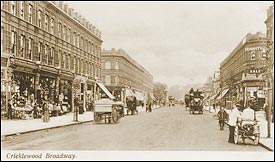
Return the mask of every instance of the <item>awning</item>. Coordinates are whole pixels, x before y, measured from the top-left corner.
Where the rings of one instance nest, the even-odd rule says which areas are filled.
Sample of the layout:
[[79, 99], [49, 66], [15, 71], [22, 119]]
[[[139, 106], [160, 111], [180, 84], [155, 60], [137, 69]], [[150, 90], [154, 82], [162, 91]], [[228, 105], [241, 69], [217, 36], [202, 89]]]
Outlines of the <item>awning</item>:
[[150, 94], [149, 92], [149, 95], [152, 100], [156, 100], [156, 99], [151, 92]]
[[220, 92], [217, 93], [210, 98], [210, 100], [214, 100], [219, 96]]
[[125, 97], [131, 96], [135, 96], [134, 92], [130, 89], [126, 89], [125, 94], [126, 92]]
[[136, 91], [135, 94], [136, 99], [140, 101], [146, 100], [145, 99], [144, 97], [140, 92]]
[[97, 83], [99, 86], [106, 94], [110, 99], [115, 99], [115, 98], [108, 90], [102, 83]]
[[225, 94], [230, 90], [228, 89], [224, 89], [226, 90], [223, 90], [221, 94], [216, 98], [219, 99], [223, 98]]

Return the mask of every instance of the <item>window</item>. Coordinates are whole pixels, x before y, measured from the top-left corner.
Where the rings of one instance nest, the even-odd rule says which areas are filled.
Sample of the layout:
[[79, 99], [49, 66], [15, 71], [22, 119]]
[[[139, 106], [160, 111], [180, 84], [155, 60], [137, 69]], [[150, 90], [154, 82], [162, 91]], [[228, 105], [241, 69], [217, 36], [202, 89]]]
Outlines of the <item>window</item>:
[[256, 51], [252, 51], [251, 54], [251, 60], [255, 60], [256, 57], [255, 52]]
[[63, 67], [62, 54], [62, 52], [63, 51], [59, 50], [58, 57], [59, 63], [58, 61], [58, 66]]
[[94, 65], [92, 63], [91, 67], [90, 72], [91, 70], [91, 76], [94, 76]]
[[66, 67], [66, 54], [65, 51], [62, 57], [62, 68], [65, 69]]
[[51, 65], [55, 64], [54, 63], [54, 48], [53, 47], [50, 49], [49, 58], [48, 57], [49, 61], [48, 64]]
[[41, 28], [42, 28], [42, 11], [40, 9], [38, 12], [38, 27]]
[[50, 29], [51, 34], [54, 34], [54, 18], [51, 18]]
[[66, 41], [67, 29], [67, 28], [64, 24], [63, 31], [63, 40]]
[[115, 64], [115, 69], [119, 69], [119, 63], [117, 61]]
[[[10, 8], [11, 6], [10, 10], [11, 14], [15, 15], [16, 13], [15, 1], [10, 1]], [[4, 1], [1, 1], [1, 5], [3, 2]]]
[[77, 72], [75, 71], [77, 71], [76, 67], [77, 67], [76, 63], [77, 65], [76, 57], [74, 55], [73, 64], [73, 71]]
[[70, 67], [70, 55], [68, 53], [67, 58], [66, 65], [66, 69], [68, 69], [69, 71]]
[[43, 59], [45, 64], [48, 64], [48, 54], [49, 56], [48, 51], [48, 47], [49, 49], [48, 45], [45, 45], [45, 54], [44, 59]]
[[24, 58], [24, 54], [25, 44], [25, 36], [23, 35], [21, 35], [20, 40], [20, 57]]
[[41, 61], [42, 51], [42, 49], [43, 47], [41, 42], [39, 42], [38, 45], [37, 60], [37, 61]]
[[32, 13], [32, 9], [33, 9], [32, 5], [29, 4], [28, 11], [29, 12], [28, 19], [29, 23], [32, 23], [32, 15], [33, 17]]
[[58, 32], [59, 36], [58, 34], [59, 38], [61, 38], [62, 30], [62, 23], [60, 21], [58, 24]]
[[1, 9], [3, 9], [4, 3], [5, 2], [1, 1]]
[[117, 76], [115, 76], [115, 85], [118, 85], [119, 83], [119, 77]]
[[111, 69], [111, 63], [108, 61], [106, 61], [105, 64], [105, 69]]
[[28, 59], [31, 60], [32, 60], [32, 38], [29, 38], [28, 41]]
[[23, 19], [24, 19], [24, 1], [20, 1], [20, 18]]
[[76, 46], [76, 40], [77, 42], [76, 37], [76, 32], [74, 32], [73, 35], [72, 42], [73, 40], [73, 45]]
[[72, 56], [70, 56], [70, 62], [71, 60], [70, 65], [70, 70], [74, 70], [74, 57]]
[[76, 46], [79, 47], [80, 45], [80, 35], [79, 34], [77, 35]]
[[71, 42], [71, 30], [72, 29], [68, 28], [67, 33], [67, 39], [70, 44]]
[[[4, 50], [3, 46], [4, 48], [4, 44], [2, 43], [4, 43], [4, 39], [3, 36], [4, 38], [3, 31], [4, 33], [4, 29], [1, 25], [1, 51], [5, 51]], [[2, 2], [2, 1], [1, 0], [1, 2]]]
[[48, 23], [49, 19], [49, 16], [47, 15], [45, 15], [45, 29], [44, 27], [45, 31], [48, 31], [49, 27]]
[[[16, 55], [16, 41], [17, 37], [16, 36], [16, 32], [12, 31], [11, 34], [11, 55], [12, 53], [15, 57]], [[2, 39], [2, 36], [1, 37]], [[1, 41], [2, 43], [2, 40]], [[1, 47], [2, 49], [2, 46]]]
[[105, 83], [106, 85], [110, 85], [111, 83], [111, 76], [106, 75], [105, 78]]

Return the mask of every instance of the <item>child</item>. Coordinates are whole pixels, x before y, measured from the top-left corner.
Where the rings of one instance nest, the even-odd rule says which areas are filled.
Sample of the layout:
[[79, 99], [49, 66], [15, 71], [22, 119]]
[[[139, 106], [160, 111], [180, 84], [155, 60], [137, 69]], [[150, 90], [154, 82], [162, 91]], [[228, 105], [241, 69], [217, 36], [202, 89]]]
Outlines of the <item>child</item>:
[[224, 128], [224, 123], [226, 119], [227, 121], [228, 115], [224, 109], [224, 107], [220, 107], [220, 111], [218, 113], [219, 120], [220, 130], [223, 130]]

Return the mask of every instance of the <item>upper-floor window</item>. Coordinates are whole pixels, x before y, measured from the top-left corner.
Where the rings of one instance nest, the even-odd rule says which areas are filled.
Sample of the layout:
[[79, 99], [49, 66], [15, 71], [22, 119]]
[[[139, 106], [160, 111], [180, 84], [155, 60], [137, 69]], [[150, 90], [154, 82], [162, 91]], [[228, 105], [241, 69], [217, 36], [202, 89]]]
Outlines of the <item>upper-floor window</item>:
[[[11, 14], [15, 15], [16, 14], [16, 10], [15, 1], [10, 1], [10, 5], [11, 9], [10, 7]], [[3, 2], [4, 1], [1, 1], [1, 5]]]
[[23, 19], [24, 19], [24, 1], [20, 1], [20, 18]]
[[64, 24], [63, 31], [63, 40], [66, 41], [67, 29], [67, 28]]
[[51, 18], [50, 27], [50, 31], [53, 35], [54, 33], [54, 18]]
[[45, 64], [49, 64], [48, 63], [49, 58], [48, 60], [49, 54], [49, 47], [50, 46], [46, 45], [45, 46], [44, 52], [45, 51], [44, 59], [43, 59]]
[[24, 56], [25, 52], [24, 54], [25, 48], [25, 36], [23, 35], [21, 35], [20, 40], [20, 57], [24, 58]]
[[32, 38], [29, 38], [28, 41], [28, 59], [31, 60], [32, 60], [32, 42], [33, 44]]
[[40, 9], [38, 12], [38, 27], [41, 28], [42, 26], [42, 11]]
[[115, 69], [119, 69], [119, 63], [117, 62], [115, 62]]
[[111, 83], [111, 76], [107, 75], [105, 77], [105, 83], [106, 85], [110, 85]]
[[73, 35], [72, 42], [73, 40], [73, 45], [76, 46], [76, 44], [77, 38], [76, 39], [77, 35], [76, 37], [76, 32], [74, 32]]
[[16, 32], [12, 31], [11, 34], [11, 55], [12, 53], [15, 57], [16, 55], [16, 42], [17, 36]]
[[3, 9], [4, 3], [5, 2], [1, 1], [1, 9]]
[[62, 32], [62, 23], [60, 21], [58, 24], [58, 34], [59, 38], [61, 38]]
[[118, 85], [119, 83], [119, 77], [117, 76], [115, 76], [115, 84]]
[[33, 8], [31, 4], [29, 4], [28, 9], [28, 13], [29, 11], [28, 15], [29, 13], [28, 18], [29, 23], [32, 23], [33, 10], [32, 12]]
[[48, 64], [50, 65], [54, 65], [54, 51], [55, 53], [54, 48], [53, 46], [51, 49], [50, 47], [50, 51], [48, 60], [49, 60]]
[[[4, 33], [4, 29], [1, 25], [1, 51], [5, 51], [4, 50], [3, 46], [4, 48], [4, 43], [3, 45], [4, 41], [4, 37], [3, 39], [4, 36], [3, 31]], [[2, 2], [2, 1], [1, 0], [1, 2]]]
[[66, 69], [68, 69], [69, 71], [70, 67], [70, 54], [68, 54], [67, 57], [66, 65]]
[[40, 41], [38, 44], [37, 60], [37, 61], [41, 61], [42, 51], [43, 45]]
[[70, 44], [71, 42], [71, 30], [72, 29], [68, 28], [67, 33], [67, 39]]
[[251, 54], [251, 60], [255, 60], [256, 58], [256, 56], [255, 51], [252, 51]]
[[107, 61], [105, 63], [105, 69], [111, 69], [111, 62]]
[[48, 22], [49, 24], [49, 17], [46, 13], [45, 18], [45, 30], [48, 31], [49, 27]]
[[79, 47], [80, 45], [80, 35], [78, 33], [77, 37], [76, 46]]

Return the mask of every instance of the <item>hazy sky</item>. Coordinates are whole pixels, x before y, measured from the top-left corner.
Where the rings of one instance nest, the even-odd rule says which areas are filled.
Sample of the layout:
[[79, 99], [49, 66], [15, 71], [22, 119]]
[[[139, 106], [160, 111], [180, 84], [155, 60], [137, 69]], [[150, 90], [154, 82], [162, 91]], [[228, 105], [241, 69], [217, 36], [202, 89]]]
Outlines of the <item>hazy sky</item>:
[[204, 83], [208, 76], [213, 75], [214, 71], [218, 69], [221, 62], [231, 52], [247, 33], [265, 32], [266, 9], [272, 4], [272, 1], [266, 2], [91, 2], [87, 1], [83, 2], [65, 2], [102, 31], [102, 36], [103, 42], [102, 47], [106, 49], [115, 48], [121, 48], [150, 72], [154, 77], [154, 81], [165, 83], [169, 86], [177, 84], [182, 85], [197, 83]]

